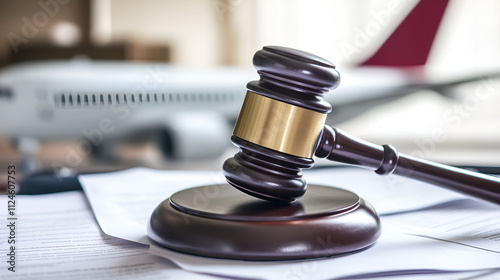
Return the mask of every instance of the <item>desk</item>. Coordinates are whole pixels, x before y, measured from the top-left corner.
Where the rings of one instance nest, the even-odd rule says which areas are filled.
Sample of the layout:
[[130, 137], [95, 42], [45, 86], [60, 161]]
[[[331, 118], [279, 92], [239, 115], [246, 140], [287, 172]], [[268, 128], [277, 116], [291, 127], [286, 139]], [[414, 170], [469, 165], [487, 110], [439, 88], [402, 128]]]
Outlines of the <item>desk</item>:
[[[340, 279], [349, 275], [359, 277], [363, 274], [373, 276], [377, 273], [387, 276], [391, 273], [404, 275], [418, 273], [462, 271], [469, 269], [487, 269], [496, 268], [500, 262], [500, 254], [491, 250], [500, 251], [499, 243], [494, 243], [496, 247], [487, 246], [484, 250], [451, 242], [440, 241], [430, 235], [417, 236], [424, 231], [411, 231], [406, 227], [398, 226], [397, 217], [405, 213], [418, 213], [419, 209], [436, 206], [449, 207], [448, 202], [462, 203], [463, 196], [443, 189], [406, 179], [399, 181], [387, 181], [387, 177], [381, 177], [370, 171], [357, 168], [335, 168], [307, 171], [305, 175], [311, 183], [325, 182], [353, 191], [371, 203], [382, 216], [383, 230], [381, 239], [372, 247], [358, 253], [347, 256], [310, 261], [284, 262], [251, 262], [231, 261], [191, 256], [167, 250], [157, 246], [146, 237], [146, 227], [151, 212], [161, 201], [176, 191], [187, 187], [220, 182], [223, 178], [218, 171], [164, 171], [141, 168], [100, 175], [87, 175], [80, 178], [95, 214], [104, 232], [110, 235], [149, 245], [151, 253], [169, 258], [185, 269], [193, 271], [251, 278], [262, 278], [281, 279], [286, 271], [289, 279]], [[299, 278], [294, 273], [310, 266], [315, 268]], [[497, 212], [500, 218], [500, 209], [496, 206], [487, 208]], [[493, 226], [500, 234], [500, 228]], [[332, 271], [332, 267], [338, 268]]]

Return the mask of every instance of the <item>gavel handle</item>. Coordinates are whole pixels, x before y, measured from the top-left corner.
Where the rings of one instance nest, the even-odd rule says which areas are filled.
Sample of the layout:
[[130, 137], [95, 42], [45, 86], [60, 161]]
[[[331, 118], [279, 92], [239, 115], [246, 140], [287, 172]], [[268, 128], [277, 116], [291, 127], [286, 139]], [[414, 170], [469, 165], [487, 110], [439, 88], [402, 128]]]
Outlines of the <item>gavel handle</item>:
[[495, 177], [421, 159], [401, 154], [391, 145], [376, 145], [348, 135], [340, 130], [325, 126], [323, 131], [315, 153], [316, 156], [334, 161], [366, 167], [375, 170], [376, 173], [383, 175], [396, 174], [432, 184], [500, 205], [500, 178]]

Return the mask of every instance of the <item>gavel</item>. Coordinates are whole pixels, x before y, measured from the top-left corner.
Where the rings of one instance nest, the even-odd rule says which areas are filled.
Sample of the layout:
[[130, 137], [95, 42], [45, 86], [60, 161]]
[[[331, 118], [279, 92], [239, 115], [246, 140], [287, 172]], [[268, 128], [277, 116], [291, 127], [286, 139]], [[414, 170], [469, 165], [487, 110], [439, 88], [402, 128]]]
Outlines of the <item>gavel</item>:
[[339, 86], [340, 76], [334, 64], [313, 54], [289, 48], [273, 46], [265, 46], [254, 55], [253, 64], [260, 76], [260, 80], [248, 83], [246, 96], [236, 123], [231, 140], [240, 150], [235, 156], [225, 161], [223, 165], [223, 173], [229, 184], [246, 193], [265, 200], [289, 203], [296, 201], [306, 192], [307, 186], [301, 170], [312, 167], [314, 163], [313, 156], [339, 162], [372, 169], [378, 174], [383, 175], [396, 174], [443, 187], [482, 200], [500, 204], [500, 178], [495, 177], [421, 159], [398, 153], [397, 149], [391, 145], [376, 145], [353, 137], [340, 130], [325, 125], [326, 116], [332, 109], [331, 105], [324, 99], [323, 95]]
[[[359, 252], [376, 242], [382, 231], [379, 216], [369, 203], [351, 191], [331, 186], [311, 184], [306, 193], [307, 185], [301, 169], [313, 167], [313, 155], [336, 161], [374, 169], [376, 173], [383, 175], [396, 174], [434, 184], [488, 201], [500, 204], [500, 180], [494, 177], [402, 155], [391, 145], [378, 146], [352, 137], [341, 131], [325, 125], [326, 116], [333, 108], [322, 96], [339, 85], [340, 76], [333, 64], [317, 56], [290, 48], [267, 46], [253, 56], [253, 63], [260, 76], [260, 80], [247, 83], [248, 90], [234, 129], [231, 140], [240, 150], [235, 156], [226, 160], [222, 168], [228, 184], [206, 185], [179, 191], [160, 203], [153, 212], [148, 227], [148, 236], [157, 243], [170, 249], [190, 254], [219, 258], [246, 260], [288, 260], [324, 257]], [[201, 196], [204, 203], [199, 202]]]

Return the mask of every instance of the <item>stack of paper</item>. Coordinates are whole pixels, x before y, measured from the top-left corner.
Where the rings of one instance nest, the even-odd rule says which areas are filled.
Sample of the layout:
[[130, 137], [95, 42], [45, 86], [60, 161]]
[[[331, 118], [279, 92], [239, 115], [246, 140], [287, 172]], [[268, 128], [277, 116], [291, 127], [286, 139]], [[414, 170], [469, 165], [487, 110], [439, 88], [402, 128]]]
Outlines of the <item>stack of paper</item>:
[[[453, 279], [456, 272], [463, 272], [479, 274], [486, 278], [500, 276], [500, 254], [498, 250], [498, 226], [493, 222], [485, 226], [485, 222], [500, 216], [500, 207], [486, 206], [466, 200], [461, 195], [433, 186], [405, 179], [378, 176], [370, 171], [353, 168], [335, 168], [314, 170], [305, 172], [308, 182], [345, 188], [353, 191], [371, 203], [382, 216], [383, 233], [380, 239], [371, 247], [358, 253], [340, 257], [290, 262], [252, 262], [215, 259], [189, 255], [168, 250], [151, 243], [146, 234], [147, 225], [151, 213], [158, 204], [178, 190], [206, 184], [221, 183], [224, 179], [219, 172], [164, 171], [139, 168], [113, 173], [81, 176], [80, 180], [101, 228], [108, 235], [148, 245], [150, 253], [167, 258], [186, 270], [233, 278], [272, 279], [356, 279], [361, 278], [432, 274], [432, 279]], [[469, 210], [475, 214], [468, 216], [467, 227], [464, 231], [458, 230], [463, 224], [450, 224], [455, 220], [462, 220]], [[441, 216], [433, 222], [424, 223], [437, 212]], [[456, 212], [457, 208], [462, 209], [460, 213]]]
[[[0, 249], [2, 262], [0, 274], [0, 279], [49, 279], [53, 280], [64, 279], [164, 279], [168, 277], [175, 279], [215, 279], [206, 275], [194, 274], [181, 269], [169, 260], [151, 255], [148, 251], [148, 246], [103, 234], [98, 225], [84, 195], [81, 191], [46, 195], [30, 196], [19, 195], [15, 197], [16, 205], [15, 219], [16, 227], [12, 230], [5, 226], [0, 227]], [[9, 217], [7, 211], [2, 211], [0, 216], [5, 222]], [[8, 242], [7, 236], [13, 236], [14, 242]], [[6, 254], [13, 254], [12, 258]]]

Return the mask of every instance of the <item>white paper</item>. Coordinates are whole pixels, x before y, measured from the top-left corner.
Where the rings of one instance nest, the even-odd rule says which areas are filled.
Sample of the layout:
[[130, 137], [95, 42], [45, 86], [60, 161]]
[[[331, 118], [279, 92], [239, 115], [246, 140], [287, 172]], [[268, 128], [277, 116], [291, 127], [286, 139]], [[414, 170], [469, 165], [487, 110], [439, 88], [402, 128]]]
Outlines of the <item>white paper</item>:
[[[154, 209], [158, 204], [178, 190], [202, 185], [223, 183], [225, 180], [220, 171], [165, 171], [142, 168], [136, 168], [127, 170], [109, 173], [79, 176], [79, 178], [99, 223], [103, 231], [110, 235], [147, 244], [145, 225]], [[309, 184], [318, 184], [338, 187], [350, 190], [367, 200], [376, 210], [381, 215], [408, 211], [423, 208], [445, 202], [462, 198], [465, 196], [435, 186], [400, 177], [381, 176], [376, 174], [372, 171], [358, 168], [325, 168], [317, 170], [306, 170], [304, 175]], [[121, 229], [122, 224], [133, 225], [125, 231]]]
[[[0, 278], [13, 279], [111, 279], [164, 279], [169, 276], [178, 279], [214, 279], [210, 277], [191, 273], [181, 269], [170, 261], [149, 254], [146, 246], [103, 234], [99, 227], [82, 191], [46, 195], [28, 196], [20, 195], [16, 196], [15, 220], [6, 220], [13, 217], [7, 215], [7, 203], [2, 203], [5, 207], [5, 211], [0, 212], [1, 219], [6, 222], [15, 221], [14, 235], [7, 231], [9, 228], [4, 225], [0, 227], [0, 241], [1, 263]], [[15, 246], [15, 270], [9, 272], [6, 254], [10, 252], [10, 246]], [[14, 236], [15, 243], [8, 245], [7, 236]], [[7, 196], [3, 196], [2, 201], [6, 201]]]
[[309, 184], [313, 183], [339, 187], [352, 191], [369, 202], [376, 210], [381, 215], [390, 214], [414, 210], [427, 207], [445, 202], [464, 198], [463, 195], [429, 184], [395, 175], [383, 176], [377, 174], [371, 170], [352, 167], [339, 167], [335, 168], [326, 168], [307, 170], [304, 172], [304, 176]]
[[[174, 193], [182, 189], [204, 185], [225, 183], [225, 179], [219, 171], [165, 171], [142, 168], [136, 168], [122, 171], [108, 173], [80, 176], [79, 178], [102, 230], [109, 235], [146, 244], [150, 244], [146, 236], [146, 226], [151, 214], [157, 205]], [[395, 213], [424, 208], [444, 202], [463, 198], [462, 195], [427, 184], [403, 178], [390, 178], [378, 175], [371, 171], [358, 168], [325, 168], [317, 170], [305, 171], [305, 176], [310, 184], [318, 184], [339, 187], [353, 191], [370, 203], [380, 215]], [[127, 225], [127, 230], [123, 230], [123, 225]]]
[[193, 256], [172, 251], [152, 244], [150, 251], [154, 254], [171, 259], [186, 270], [255, 278], [284, 280], [289, 279], [305, 280], [310, 279], [340, 279], [345, 278], [354, 279], [377, 276], [381, 277], [395, 275], [424, 274], [434, 274], [440, 272], [456, 272], [472, 270], [488, 270], [500, 267], [500, 254], [480, 250], [447, 242], [442, 242], [437, 240], [408, 235], [399, 232], [391, 226], [387, 226], [379, 240], [372, 247], [354, 254], [330, 258], [299, 261], [277, 262], [263, 262], [235, 261]]
[[220, 172], [206, 171], [162, 171], [144, 168], [135, 168], [129, 170], [109, 173], [79, 176], [79, 178], [101, 228], [106, 233], [113, 236], [145, 244], [149, 244], [146, 231], [147, 222], [156, 206], [175, 192], [182, 189], [208, 184], [215, 184], [223, 182], [223, 178]]
[[[419, 273], [427, 273], [439, 271], [457, 271], [500, 268], [500, 254], [478, 250], [473, 248], [422, 237], [405, 235], [396, 231], [392, 227], [386, 226], [383, 218], [383, 234], [379, 241], [372, 247], [359, 253], [336, 258], [291, 262], [250, 262], [223, 260], [187, 255], [162, 248], [152, 244], [150, 248], [151, 252], [168, 258], [187, 270], [222, 275], [271, 279], [333, 279], [355, 275], [379, 275]], [[162, 171], [141, 168], [105, 174], [86, 175], [79, 178], [100, 224], [105, 233], [150, 245], [146, 234], [147, 224], [154, 208], [162, 201], [178, 190], [199, 185], [219, 183], [225, 179], [218, 172], [194, 171]], [[382, 207], [387, 214], [418, 209], [464, 197], [436, 187], [404, 180], [397, 184], [388, 184], [385, 178], [361, 169], [338, 168], [310, 171], [305, 175], [310, 183], [320, 183], [324, 185], [332, 185], [354, 190], [377, 207]], [[407, 203], [393, 203], [398, 199], [401, 199]], [[416, 194], [423, 199], [415, 199]], [[417, 194], [419, 190], [426, 193]]]
[[442, 205], [414, 212], [407, 213], [399, 215], [389, 216], [385, 219], [391, 223], [408, 230], [408, 232], [419, 235], [423, 235], [454, 242], [500, 253], [500, 207], [471, 200], [459, 200]]
[[0, 273], [0, 279], [7, 279], [11, 280], [22, 279], [46, 279], [55, 280], [78, 279], [84, 280], [88, 279], [97, 280], [107, 280], [112, 279], [129, 280], [144, 279], [153, 280], [176, 279], [192, 279], [201, 280], [220, 279], [210, 276], [197, 274], [183, 270], [167, 259], [149, 254], [141, 256], [131, 256], [108, 259], [89, 261], [82, 261], [77, 264], [63, 263], [53, 266], [44, 267], [36, 266], [25, 267], [14, 273]]

